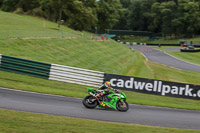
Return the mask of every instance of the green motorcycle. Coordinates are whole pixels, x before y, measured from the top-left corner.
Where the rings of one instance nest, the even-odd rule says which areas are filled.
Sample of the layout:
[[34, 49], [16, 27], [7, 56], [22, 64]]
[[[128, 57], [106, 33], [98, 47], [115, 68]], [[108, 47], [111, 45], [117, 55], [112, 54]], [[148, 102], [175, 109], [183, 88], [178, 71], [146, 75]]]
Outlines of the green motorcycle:
[[88, 88], [88, 91], [89, 95], [85, 97], [82, 101], [83, 105], [87, 108], [92, 109], [96, 107], [98, 104], [98, 106], [103, 108], [114, 109], [120, 111], [126, 112], [129, 108], [129, 106], [127, 102], [126, 101], [126, 95], [122, 92], [118, 90], [113, 89], [115, 90], [114, 92], [110, 90], [106, 94], [101, 97], [96, 97], [96, 93], [97, 95], [99, 91], [96, 90], [91, 88]]

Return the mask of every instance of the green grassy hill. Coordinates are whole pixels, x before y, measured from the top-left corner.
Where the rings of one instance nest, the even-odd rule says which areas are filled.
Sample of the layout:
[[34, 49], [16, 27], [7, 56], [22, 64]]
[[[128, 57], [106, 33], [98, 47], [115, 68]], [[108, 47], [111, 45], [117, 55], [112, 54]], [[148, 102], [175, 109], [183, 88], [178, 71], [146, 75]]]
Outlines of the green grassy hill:
[[[81, 36], [81, 32], [76, 32], [73, 30], [69, 28], [62, 26], [61, 25], [59, 29], [57, 24], [47, 21], [41, 18], [34, 18], [30, 16], [21, 15], [10, 13], [0, 11], [0, 15], [1, 19], [0, 24], [0, 35], [1, 33], [0, 39], [18, 38], [35, 37], [77, 37]], [[45, 22], [45, 23], [42, 22], [46, 21]]]

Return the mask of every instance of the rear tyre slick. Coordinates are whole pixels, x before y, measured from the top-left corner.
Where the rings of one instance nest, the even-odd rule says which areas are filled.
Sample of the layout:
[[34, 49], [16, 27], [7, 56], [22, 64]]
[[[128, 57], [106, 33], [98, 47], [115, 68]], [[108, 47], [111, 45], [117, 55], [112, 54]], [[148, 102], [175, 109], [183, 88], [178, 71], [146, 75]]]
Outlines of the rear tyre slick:
[[91, 100], [95, 98], [92, 96], [86, 96], [82, 101], [83, 105], [87, 108], [91, 109], [95, 108], [98, 104], [97, 100], [93, 101]]

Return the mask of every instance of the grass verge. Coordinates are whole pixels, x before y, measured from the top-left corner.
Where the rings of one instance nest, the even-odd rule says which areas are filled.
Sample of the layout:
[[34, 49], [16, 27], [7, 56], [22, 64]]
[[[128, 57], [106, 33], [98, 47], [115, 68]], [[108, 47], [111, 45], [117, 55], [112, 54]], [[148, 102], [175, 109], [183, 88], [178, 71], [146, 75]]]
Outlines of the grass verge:
[[156, 50], [164, 51], [168, 52], [166, 51], [180, 51], [180, 49], [173, 49], [161, 48], [156, 48]]
[[169, 54], [174, 56], [182, 60], [192, 63], [200, 65], [200, 61], [199, 63], [200, 59], [200, 52], [194, 52], [196, 53], [190, 52], [192, 53], [188, 52], [172, 52], [174, 53], [169, 53]]
[[76, 118], [64, 117], [60, 116], [56, 116], [41, 114], [29, 113], [17, 111], [4, 110], [0, 109], [0, 132], [7, 133], [34, 133], [38, 132], [47, 133], [59, 133], [63, 132], [68, 133], [103, 133], [101, 132], [108, 133], [114, 133], [112, 132], [119, 133], [189, 133], [187, 132], [194, 133], [200, 133], [200, 130], [179, 129], [171, 128], [155, 127], [149, 126], [145, 126], [133, 124], [128, 124], [109, 122], [105, 122], [101, 121], [91, 120]]

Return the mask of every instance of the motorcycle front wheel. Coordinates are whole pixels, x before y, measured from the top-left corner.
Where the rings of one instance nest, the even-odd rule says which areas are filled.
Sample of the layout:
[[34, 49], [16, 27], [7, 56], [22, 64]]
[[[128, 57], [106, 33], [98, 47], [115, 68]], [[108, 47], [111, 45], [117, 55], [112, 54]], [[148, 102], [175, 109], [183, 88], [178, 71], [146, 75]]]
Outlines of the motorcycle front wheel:
[[127, 102], [126, 101], [122, 102], [124, 101], [117, 101], [116, 106], [117, 110], [119, 111], [126, 112], [129, 108], [129, 106]]
[[97, 100], [92, 96], [88, 95], [90, 96], [86, 96], [82, 101], [83, 105], [87, 108], [91, 108], [89, 109], [95, 108], [98, 104]]

